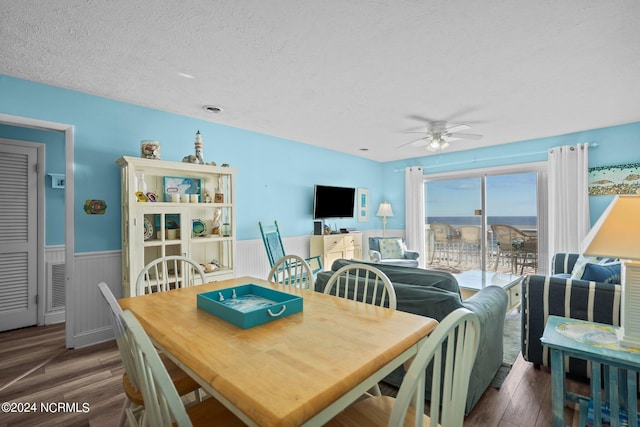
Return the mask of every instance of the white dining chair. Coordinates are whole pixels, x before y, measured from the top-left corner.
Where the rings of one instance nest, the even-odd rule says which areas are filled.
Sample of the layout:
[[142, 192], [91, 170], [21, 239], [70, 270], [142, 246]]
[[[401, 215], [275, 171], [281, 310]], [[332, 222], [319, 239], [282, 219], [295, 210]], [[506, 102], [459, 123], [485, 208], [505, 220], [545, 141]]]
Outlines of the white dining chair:
[[132, 348], [133, 358], [138, 375], [145, 403], [145, 409], [148, 425], [162, 427], [176, 425], [180, 427], [217, 425], [224, 426], [245, 426], [245, 424], [216, 399], [210, 398], [186, 407], [183, 403], [168, 373], [150, 339], [132, 312], [125, 310], [121, 317], [125, 326], [125, 330]]
[[[396, 294], [392, 283], [385, 273], [373, 266], [365, 264], [354, 263], [342, 267], [332, 274], [324, 289], [324, 293], [344, 298], [371, 304], [395, 310], [397, 307]], [[368, 392], [372, 395], [377, 396], [381, 396], [381, 390], [377, 384]]]
[[189, 258], [184, 256], [166, 256], [154, 260], [147, 264], [139, 274], [136, 281], [136, 295], [142, 295], [154, 292], [163, 292], [171, 289], [187, 287], [206, 283], [206, 275], [200, 264]]
[[[110, 317], [114, 334], [124, 368], [122, 382], [125, 395], [125, 401], [120, 416], [118, 425], [123, 427], [126, 419], [132, 425], [145, 425], [145, 404], [142, 394], [139, 380], [133, 357], [133, 353], [121, 319], [123, 312], [107, 283], [101, 282], [98, 287], [109, 308]], [[166, 356], [162, 360], [179, 395], [186, 395], [195, 391], [198, 399], [200, 385]]]
[[276, 261], [267, 276], [267, 280], [284, 285], [313, 290], [314, 288], [314, 277], [310, 266], [302, 257], [295, 255], [285, 255]]
[[[404, 378], [396, 398], [388, 396], [376, 396], [367, 398], [349, 407], [326, 424], [327, 427], [368, 426], [374, 427], [425, 426], [463, 427], [465, 403], [468, 391], [468, 382], [477, 351], [479, 338], [479, 322], [477, 315], [466, 309], [460, 308], [449, 313], [421, 345]], [[433, 370], [429, 416], [425, 415], [425, 369], [433, 361]]]
[[327, 282], [324, 289], [324, 293], [380, 306], [385, 306], [391, 309], [395, 310], [397, 306], [395, 291], [391, 282], [384, 272], [373, 266], [365, 264], [354, 263], [346, 265], [335, 271]]

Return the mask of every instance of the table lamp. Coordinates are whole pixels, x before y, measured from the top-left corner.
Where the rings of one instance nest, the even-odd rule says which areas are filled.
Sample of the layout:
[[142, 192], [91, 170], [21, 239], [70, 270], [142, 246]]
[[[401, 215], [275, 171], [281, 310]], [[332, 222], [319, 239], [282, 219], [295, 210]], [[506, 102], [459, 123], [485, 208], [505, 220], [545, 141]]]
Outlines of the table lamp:
[[378, 216], [382, 216], [383, 217], [382, 221], [383, 227], [383, 237], [385, 237], [385, 231], [386, 227], [387, 217], [390, 217], [394, 215], [390, 203], [389, 203], [385, 201], [386, 202], [384, 202], [380, 204], [376, 215]]
[[635, 195], [619, 195], [614, 199], [593, 227], [585, 239], [585, 254], [594, 256], [618, 258], [622, 261], [621, 270], [622, 298], [621, 325], [619, 339], [620, 345], [640, 349], [640, 206], [640, 192]]

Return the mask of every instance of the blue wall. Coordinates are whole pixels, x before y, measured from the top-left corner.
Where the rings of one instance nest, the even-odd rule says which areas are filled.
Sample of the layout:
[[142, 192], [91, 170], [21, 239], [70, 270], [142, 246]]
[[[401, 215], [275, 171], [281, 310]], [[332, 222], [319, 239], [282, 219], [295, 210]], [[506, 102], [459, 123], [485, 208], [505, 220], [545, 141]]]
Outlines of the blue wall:
[[[140, 156], [140, 140], [151, 139], [162, 142], [162, 160], [179, 161], [186, 155], [193, 154], [195, 134], [199, 129], [203, 138], [205, 160], [226, 163], [238, 169], [236, 194], [237, 202], [237, 232], [239, 240], [259, 238], [258, 221], [271, 222], [278, 219], [283, 236], [311, 234], [313, 230], [312, 203], [314, 183], [369, 188], [371, 200], [379, 200], [382, 181], [380, 163], [288, 140], [200, 120], [6, 76], [0, 74], [0, 113], [74, 125], [75, 142], [75, 246], [77, 252], [120, 249], [120, 175], [115, 160], [122, 155]], [[86, 215], [82, 206], [86, 199], [104, 199], [108, 205], [106, 215]], [[359, 229], [380, 228], [374, 216], [368, 223], [358, 223], [355, 219], [330, 221], [338, 227], [355, 227]], [[52, 227], [47, 218], [47, 229]]]
[[[203, 135], [205, 160], [226, 163], [239, 170], [237, 177], [237, 232], [239, 240], [259, 238], [258, 221], [279, 221], [284, 236], [312, 234], [312, 201], [314, 184], [320, 184], [369, 188], [369, 222], [358, 223], [356, 219], [331, 221], [331, 226], [365, 229], [381, 229], [381, 223], [375, 212], [379, 203], [385, 199], [392, 204], [395, 216], [388, 218], [388, 229], [401, 229], [405, 227], [404, 198], [404, 167], [422, 165], [428, 173], [487, 167], [546, 160], [546, 150], [550, 147], [594, 141], [600, 145], [589, 153], [589, 166], [603, 166], [640, 161], [640, 122], [552, 137], [506, 144], [462, 152], [453, 152], [399, 161], [380, 163], [293, 141], [125, 103], [6, 76], [0, 74], [0, 113], [74, 125], [75, 129], [75, 236], [77, 252], [120, 249], [120, 175], [115, 160], [122, 155], [139, 156], [139, 144], [142, 139], [160, 140], [163, 160], [180, 161], [186, 154], [192, 154], [195, 133], [198, 129]], [[83, 208], [85, 199], [105, 199], [108, 207], [106, 215], [85, 215]], [[607, 196], [591, 197], [591, 218], [593, 223], [612, 199]], [[61, 244], [61, 237], [50, 229], [55, 227], [47, 215], [47, 244]], [[24, 139], [29, 139], [33, 134], [25, 133]]]
[[45, 146], [45, 203], [46, 207], [45, 212], [45, 220], [47, 225], [45, 232], [45, 243], [47, 246], [64, 244], [64, 223], [65, 215], [64, 196], [65, 194], [64, 189], [52, 188], [51, 178], [48, 174], [50, 173], [65, 174], [65, 141], [64, 134], [60, 132], [48, 131], [33, 129], [28, 129], [5, 125], [0, 125], [0, 138], [25, 140], [33, 142], [43, 143]]
[[[640, 122], [584, 131], [557, 136], [517, 142], [465, 151], [444, 153], [435, 155], [385, 163], [383, 167], [383, 193], [390, 194], [389, 199], [393, 203], [395, 216], [389, 219], [388, 228], [404, 228], [404, 213], [401, 209], [404, 205], [404, 168], [410, 166], [423, 166], [425, 174], [471, 169], [477, 169], [521, 163], [547, 161], [547, 149], [558, 146], [571, 145], [584, 142], [595, 143], [599, 146], [589, 149], [589, 167], [613, 165], [640, 162]], [[595, 223], [614, 196], [590, 196], [590, 212], [591, 224]]]

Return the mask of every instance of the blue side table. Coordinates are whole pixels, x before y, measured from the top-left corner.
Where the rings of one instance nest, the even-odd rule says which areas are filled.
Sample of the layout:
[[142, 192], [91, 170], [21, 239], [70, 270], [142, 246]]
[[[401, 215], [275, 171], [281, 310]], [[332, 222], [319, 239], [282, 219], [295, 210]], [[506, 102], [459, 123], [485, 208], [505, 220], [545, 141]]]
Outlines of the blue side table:
[[[628, 426], [638, 426], [637, 374], [640, 370], [640, 350], [626, 348], [619, 345], [617, 339], [618, 327], [556, 316], [549, 316], [541, 341], [543, 345], [549, 348], [552, 377], [552, 389], [553, 423], [554, 427], [564, 426], [564, 405], [566, 399], [580, 404], [580, 426], [586, 426], [589, 406], [593, 406], [593, 426], [602, 426], [603, 414], [607, 415], [608, 407], [611, 427], [620, 426], [620, 420], [628, 417]], [[590, 397], [565, 392], [565, 356], [591, 361], [591, 384]], [[604, 397], [602, 393], [602, 373], [604, 373]]]

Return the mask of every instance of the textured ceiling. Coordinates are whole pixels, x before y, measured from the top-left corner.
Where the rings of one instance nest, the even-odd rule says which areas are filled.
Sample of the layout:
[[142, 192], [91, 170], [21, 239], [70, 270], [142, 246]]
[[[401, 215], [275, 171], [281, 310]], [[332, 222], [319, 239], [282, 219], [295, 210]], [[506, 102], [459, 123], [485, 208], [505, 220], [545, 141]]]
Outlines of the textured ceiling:
[[[473, 148], [640, 121], [640, 0], [481, 0], [347, 0], [186, 0], [181, 2], [162, 0], [0, 0], [0, 73], [233, 126], [382, 161], [428, 155], [424, 148], [397, 147], [417, 137], [406, 133], [423, 125], [411, 115], [470, 124], [469, 132], [485, 135], [481, 141], [452, 141], [449, 151]], [[225, 112], [214, 116], [200, 108], [205, 104], [221, 105]]]

